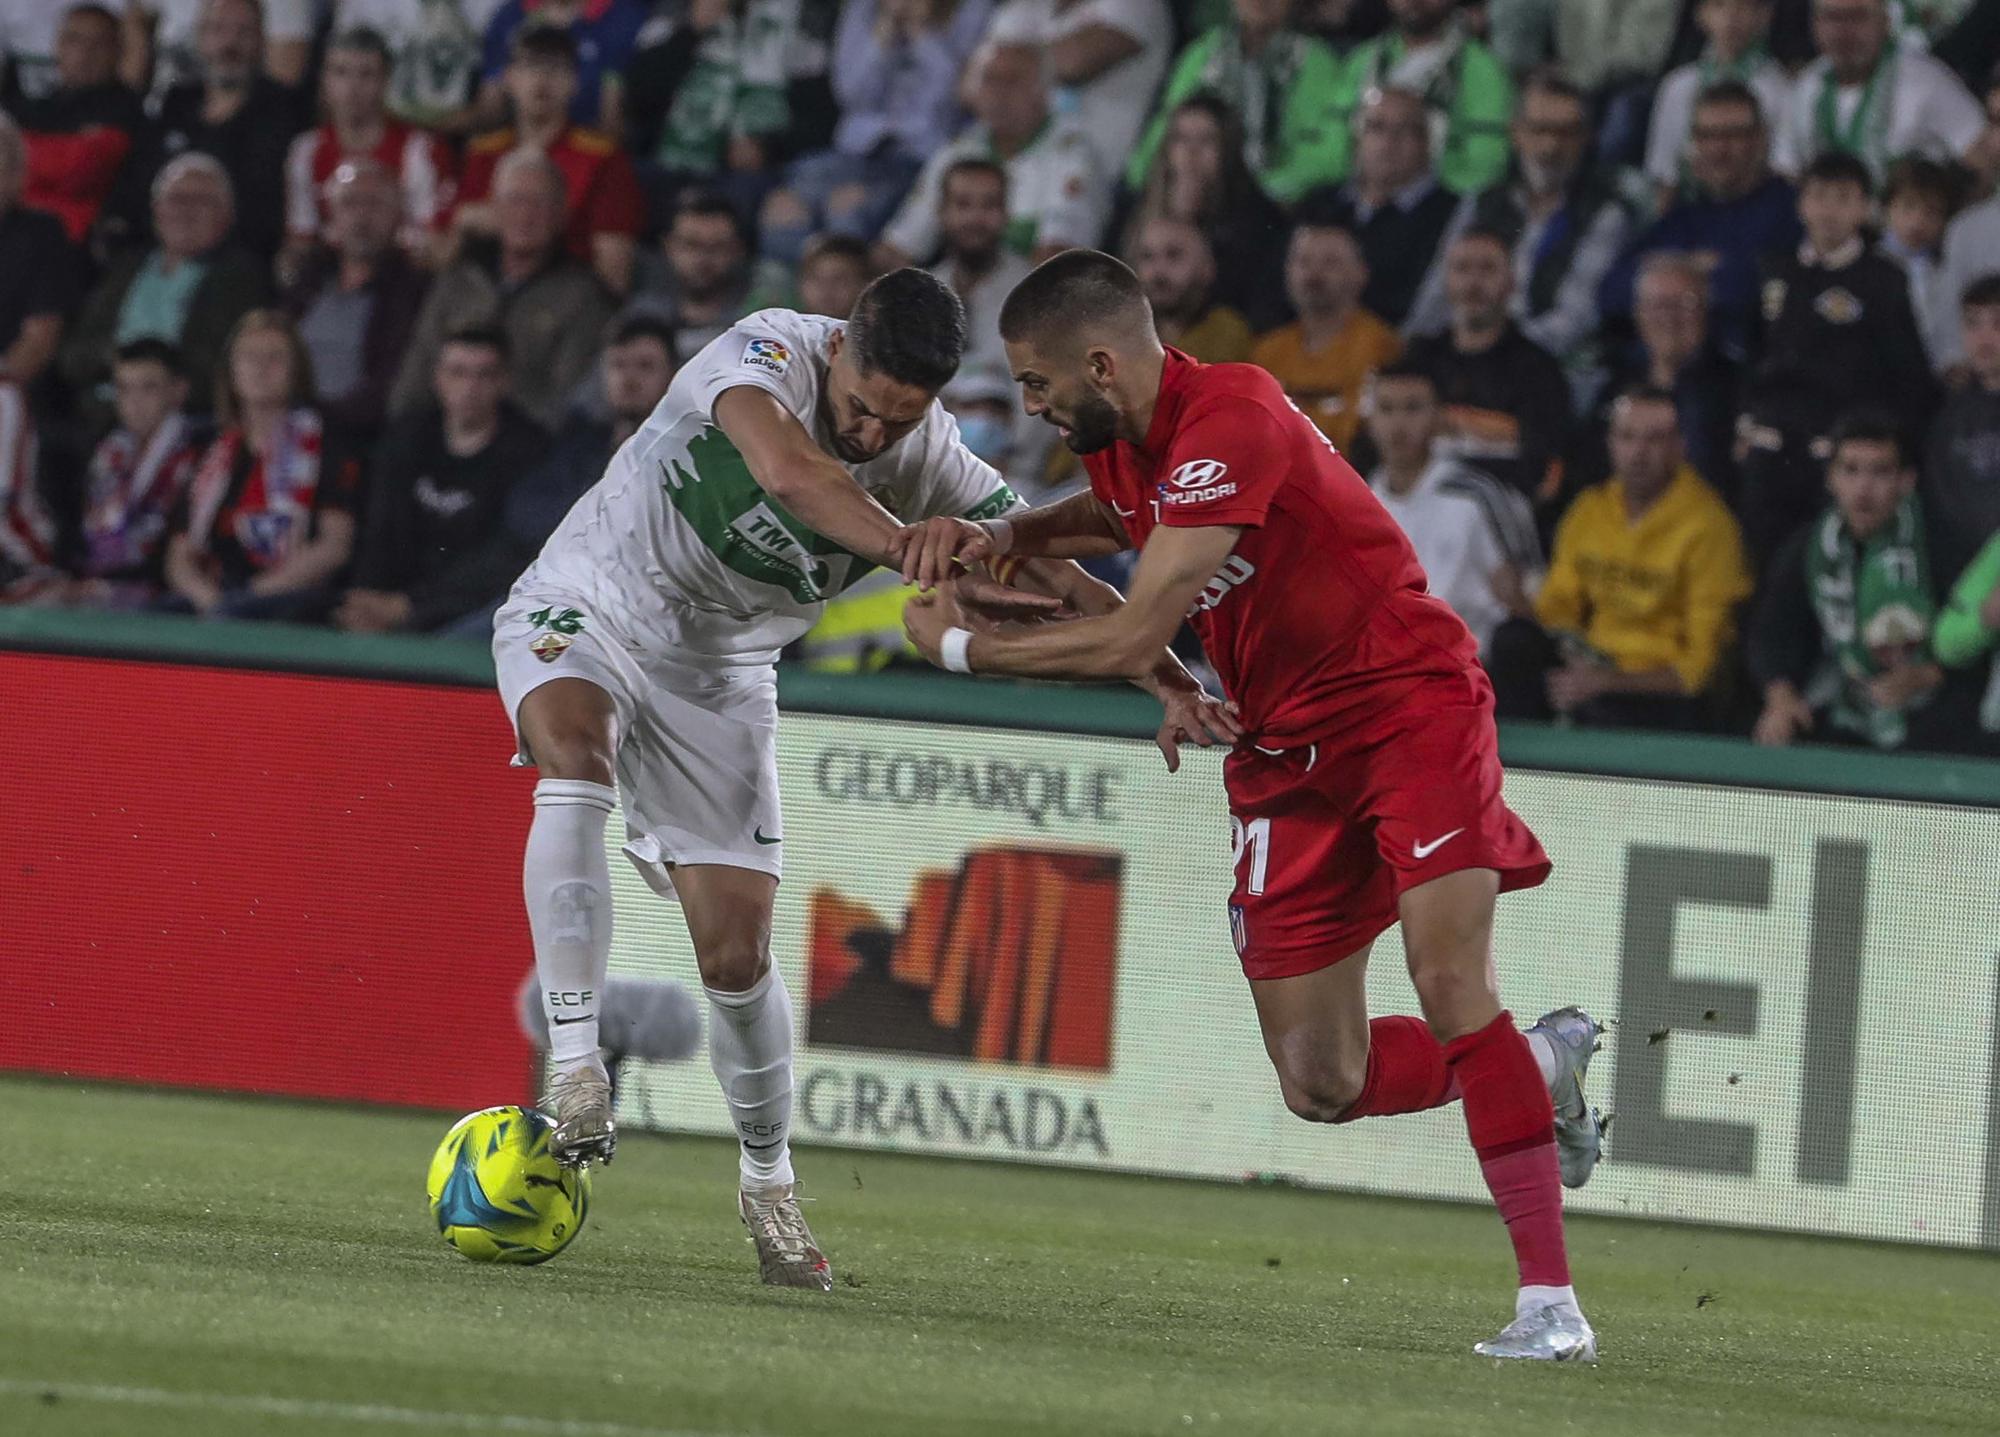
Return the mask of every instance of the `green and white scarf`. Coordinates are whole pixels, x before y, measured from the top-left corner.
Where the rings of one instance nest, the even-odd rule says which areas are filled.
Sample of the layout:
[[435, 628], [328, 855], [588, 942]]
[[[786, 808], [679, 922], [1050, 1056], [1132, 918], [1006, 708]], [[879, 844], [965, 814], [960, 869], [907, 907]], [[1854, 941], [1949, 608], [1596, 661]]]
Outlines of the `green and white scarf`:
[[1914, 495], [1903, 498], [1891, 523], [1865, 541], [1855, 539], [1837, 509], [1830, 509], [1817, 524], [1806, 554], [1806, 575], [1810, 598], [1833, 662], [1814, 685], [1814, 703], [1830, 702], [1832, 724], [1886, 749], [1900, 746], [1907, 734], [1905, 711], [1879, 709], [1869, 700], [1864, 684], [1893, 665], [1897, 652], [1915, 646], [1926, 649], [1936, 615], [1919, 508]]
[[702, 40], [694, 62], [676, 94], [654, 158], [665, 170], [707, 173], [721, 165], [725, 145], [732, 136], [768, 137], [783, 132], [790, 122], [786, 64], [787, 48], [798, 21], [798, 0], [747, 0], [740, 11], [729, 16]]
[[1859, 157], [1879, 183], [1894, 157], [1889, 151], [1889, 131], [1893, 114], [1899, 68], [1897, 47], [1893, 42], [1886, 45], [1864, 86], [1859, 100], [1844, 126], [1839, 120], [1839, 92], [1842, 87], [1830, 68], [1821, 78], [1815, 110], [1815, 154], [1839, 151]]
[[1286, 29], [1272, 36], [1255, 59], [1245, 54], [1240, 31], [1233, 30], [1224, 42], [1210, 47], [1197, 90], [1211, 91], [1236, 109], [1244, 124], [1245, 161], [1254, 173], [1281, 161], [1279, 142], [1286, 104], [1310, 43], [1309, 37]]

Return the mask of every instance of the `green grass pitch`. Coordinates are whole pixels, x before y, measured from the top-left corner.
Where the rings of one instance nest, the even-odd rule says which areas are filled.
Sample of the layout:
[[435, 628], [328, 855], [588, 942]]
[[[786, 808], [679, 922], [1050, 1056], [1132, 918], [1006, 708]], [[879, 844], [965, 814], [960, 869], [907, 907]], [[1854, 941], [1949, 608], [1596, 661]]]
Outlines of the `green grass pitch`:
[[1606, 1359], [1596, 1368], [1500, 1368], [1467, 1351], [1509, 1316], [1511, 1265], [1495, 1218], [1471, 1208], [828, 1151], [803, 1154], [814, 1222], [840, 1279], [832, 1296], [763, 1290], [732, 1208], [733, 1155], [722, 1142], [629, 1135], [597, 1183], [589, 1226], [568, 1253], [542, 1269], [477, 1268], [450, 1252], [427, 1223], [421, 1179], [446, 1117], [0, 1081], [0, 1430], [11, 1437], [470, 1432], [582, 1437], [963, 1434], [1597, 1434], [1991, 1433], [2000, 1427], [2000, 1260], [1967, 1254], [1589, 1219], [1571, 1224], [1575, 1265]]

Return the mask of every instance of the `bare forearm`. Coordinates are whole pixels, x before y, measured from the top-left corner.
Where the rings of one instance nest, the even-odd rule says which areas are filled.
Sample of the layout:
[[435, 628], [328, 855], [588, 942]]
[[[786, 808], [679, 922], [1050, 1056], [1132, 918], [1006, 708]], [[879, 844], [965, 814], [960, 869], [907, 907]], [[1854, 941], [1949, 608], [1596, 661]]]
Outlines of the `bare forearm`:
[[973, 635], [967, 660], [973, 672], [1092, 681], [1122, 680], [1137, 683], [1152, 678], [1160, 649], [1117, 613], [1028, 628], [1010, 626], [994, 632]]
[[1051, 505], [1007, 515], [1013, 530], [1008, 552], [1012, 554], [1067, 559], [1110, 556], [1129, 547], [1127, 536], [1114, 528], [1096, 499], [1087, 492]]
[[[1077, 612], [1087, 618], [1103, 617], [1115, 613], [1126, 602], [1116, 589], [1065, 560], [1036, 559], [1026, 562], [1015, 581], [1023, 587], [1063, 599]], [[1131, 680], [1137, 687], [1157, 697], [1166, 689], [1194, 690], [1200, 685], [1168, 648], [1162, 647], [1150, 671]]]
[[790, 476], [777, 486], [766, 486], [772, 498], [807, 529], [882, 567], [897, 568], [901, 563], [890, 543], [902, 526], [843, 470], [829, 463], [827, 468]]

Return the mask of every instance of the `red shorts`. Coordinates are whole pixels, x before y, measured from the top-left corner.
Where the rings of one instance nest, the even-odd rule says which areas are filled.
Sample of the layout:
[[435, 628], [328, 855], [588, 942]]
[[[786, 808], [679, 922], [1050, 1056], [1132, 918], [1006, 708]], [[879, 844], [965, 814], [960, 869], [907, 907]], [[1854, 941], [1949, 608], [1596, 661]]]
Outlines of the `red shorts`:
[[1408, 889], [1456, 871], [1488, 867], [1499, 872], [1501, 891], [1540, 885], [1552, 868], [1532, 830], [1504, 804], [1491, 687], [1482, 670], [1426, 685], [1380, 718], [1307, 747], [1274, 752], [1247, 746], [1228, 756], [1224, 776], [1231, 809], [1236, 883], [1230, 905], [1232, 937], [1249, 979], [1289, 977], [1323, 969], [1364, 947], [1397, 920], [1399, 896]]

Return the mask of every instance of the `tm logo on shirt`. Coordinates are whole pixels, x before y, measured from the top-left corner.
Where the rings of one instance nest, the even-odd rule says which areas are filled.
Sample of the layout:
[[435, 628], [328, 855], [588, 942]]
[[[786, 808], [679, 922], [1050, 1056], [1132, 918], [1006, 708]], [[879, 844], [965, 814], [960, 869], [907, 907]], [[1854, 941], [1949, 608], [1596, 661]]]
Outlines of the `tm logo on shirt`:
[[1174, 469], [1160, 489], [1162, 501], [1169, 505], [1184, 505], [1204, 503], [1236, 494], [1238, 487], [1234, 482], [1224, 482], [1229, 465], [1219, 460], [1204, 459], [1186, 462]]
[[783, 375], [788, 369], [791, 362], [791, 354], [787, 346], [773, 338], [754, 338], [747, 343], [742, 358], [742, 364], [762, 368], [776, 375]]

